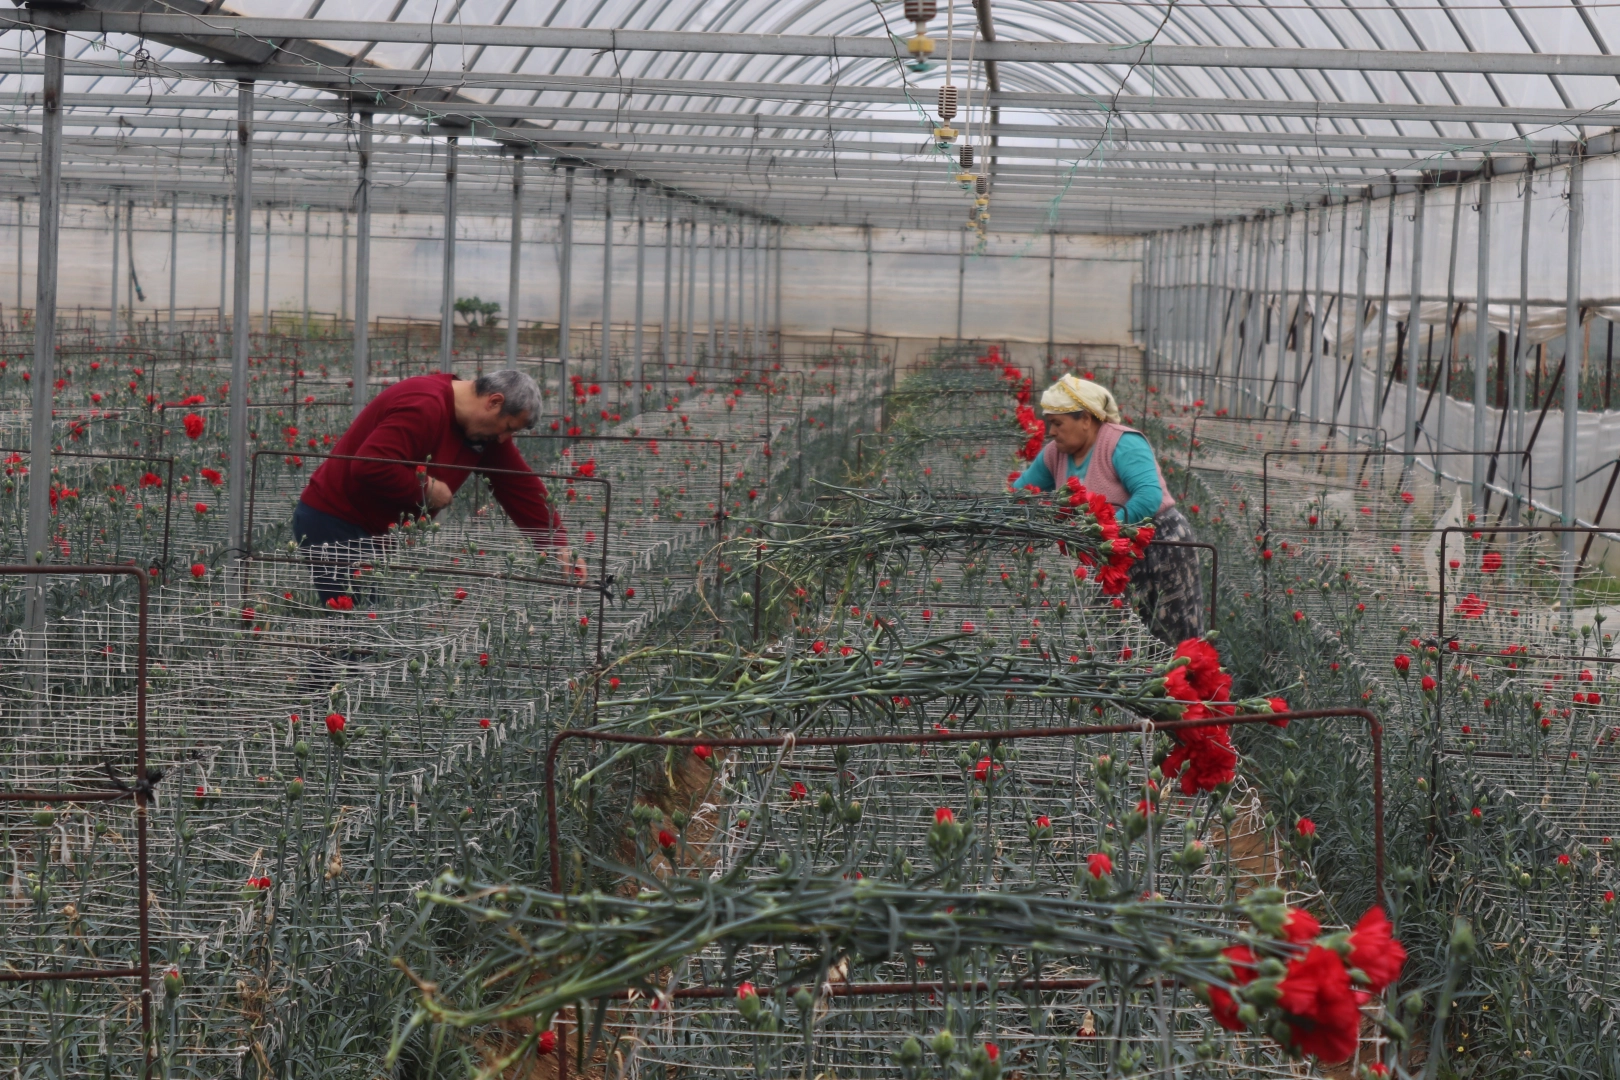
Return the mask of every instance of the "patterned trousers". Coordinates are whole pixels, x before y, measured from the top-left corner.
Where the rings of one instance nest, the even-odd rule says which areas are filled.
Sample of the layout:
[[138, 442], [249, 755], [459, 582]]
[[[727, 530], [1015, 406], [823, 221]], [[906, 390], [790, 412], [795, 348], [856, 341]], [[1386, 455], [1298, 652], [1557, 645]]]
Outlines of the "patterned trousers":
[[1155, 636], [1173, 647], [1185, 639], [1202, 636], [1206, 598], [1199, 570], [1199, 549], [1164, 545], [1160, 541], [1190, 542], [1196, 539], [1188, 520], [1176, 506], [1157, 513], [1153, 519], [1154, 541], [1130, 572], [1134, 608]]

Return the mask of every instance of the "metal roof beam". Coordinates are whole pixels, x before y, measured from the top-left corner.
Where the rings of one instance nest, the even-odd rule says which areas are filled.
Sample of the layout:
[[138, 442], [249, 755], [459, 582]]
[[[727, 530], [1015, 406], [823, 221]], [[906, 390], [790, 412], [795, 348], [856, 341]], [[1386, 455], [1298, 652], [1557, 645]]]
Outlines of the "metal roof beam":
[[[237, 39], [245, 61], [256, 64], [280, 55], [304, 59], [301, 49], [326, 51], [323, 41], [495, 46], [620, 53], [641, 51], [889, 59], [901, 57], [891, 38], [464, 24], [419, 23], [97, 11], [70, 13], [30, 9], [0, 16], [0, 27], [54, 28], [78, 34], [126, 33], [156, 40], [169, 39], [191, 52], [219, 48], [204, 39]], [[998, 40], [975, 45], [976, 58], [985, 62], [1091, 64], [1125, 67], [1143, 63], [1158, 67], [1234, 68], [1546, 75], [1620, 77], [1620, 55], [1192, 46], [1166, 44]], [[961, 40], [953, 46], [964, 57], [971, 42]], [[204, 9], [208, 0], [185, 0], [191, 6]]]
[[[829, 101], [928, 106], [926, 87], [662, 79], [484, 71], [445, 71], [342, 67], [312, 69], [301, 65], [267, 64], [258, 66], [157, 62], [157, 70], [166, 77], [228, 84], [241, 77], [295, 82], [310, 88], [347, 91], [371, 89], [392, 93], [414, 89], [472, 88], [624, 96], [680, 96], [825, 104]], [[1120, 95], [1115, 106], [1123, 115], [1222, 115], [1279, 118], [1521, 124], [1578, 124], [1590, 127], [1620, 126], [1620, 109], [1593, 110], [1361, 101], [1332, 101]], [[1092, 94], [1033, 91], [1003, 91], [987, 95], [990, 106], [1006, 109], [1106, 112], [1110, 103]], [[131, 76], [127, 63], [78, 59], [66, 62], [68, 76]], [[39, 60], [0, 56], [0, 74], [42, 74]], [[386, 112], [387, 103], [374, 106]]]
[[[1510, 143], [1516, 152], [1553, 153], [1558, 143], [1552, 140], [1507, 139], [1488, 141], [1417, 136], [1174, 128], [1003, 123], [1000, 135], [1013, 139], [1095, 141], [1110, 135], [1110, 144], [1177, 145], [1328, 147], [1367, 150], [1387, 149], [1426, 153], [1466, 150], [1486, 151]], [[548, 118], [560, 122], [664, 125], [668, 129], [738, 129], [738, 145], [749, 144], [760, 132], [825, 131], [927, 135], [927, 121], [875, 116], [832, 117], [788, 114], [723, 113], [595, 107], [493, 105], [447, 117], [471, 127], [482, 120], [492, 127], [511, 120]], [[227, 120], [221, 104], [224, 99], [206, 95], [172, 95], [161, 98], [140, 94], [65, 94], [64, 108], [122, 110], [119, 125], [158, 127], [174, 121], [151, 110], [220, 110], [217, 117], [185, 117], [179, 126], [210, 127]], [[282, 112], [312, 112], [348, 116], [348, 105], [311, 99], [268, 100], [256, 112], [260, 115]], [[69, 113], [65, 123], [94, 124], [111, 121], [111, 115]], [[26, 110], [41, 108], [40, 95], [31, 93], [13, 96], [12, 103]], [[6, 114], [15, 124], [28, 121], [28, 114]], [[265, 130], [304, 130], [274, 127], [277, 121], [264, 120]], [[617, 132], [586, 130], [612, 141]], [[547, 127], [550, 132], [575, 130]]]

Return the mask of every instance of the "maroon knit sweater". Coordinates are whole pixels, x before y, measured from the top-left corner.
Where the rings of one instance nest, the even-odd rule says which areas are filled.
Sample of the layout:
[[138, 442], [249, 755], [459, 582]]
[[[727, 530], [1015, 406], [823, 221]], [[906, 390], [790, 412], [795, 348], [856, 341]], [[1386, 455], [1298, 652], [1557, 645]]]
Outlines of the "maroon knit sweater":
[[[478, 469], [512, 470], [521, 475], [497, 472], [488, 474], [495, 497], [517, 527], [540, 544], [559, 545], [567, 536], [561, 519], [548, 502], [546, 487], [530, 470], [512, 441], [471, 444], [455, 420], [451, 375], [442, 373], [408, 378], [383, 390], [366, 406], [331, 450], [337, 457], [327, 459], [314, 473], [300, 498], [309, 506], [379, 535], [391, 525], [422, 512], [424, 477], [441, 480], [454, 492]], [[425, 474], [408, 462], [427, 462]], [[369, 461], [346, 460], [344, 456], [383, 460]]]

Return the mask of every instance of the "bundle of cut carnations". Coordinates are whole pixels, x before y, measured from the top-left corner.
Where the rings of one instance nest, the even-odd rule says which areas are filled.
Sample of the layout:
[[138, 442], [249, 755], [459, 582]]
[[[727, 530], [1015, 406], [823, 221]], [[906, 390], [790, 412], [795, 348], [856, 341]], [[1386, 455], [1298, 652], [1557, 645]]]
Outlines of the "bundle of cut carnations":
[[[1144, 988], [1189, 991], [1203, 999], [1222, 1028], [1268, 1034], [1288, 1052], [1334, 1063], [1356, 1051], [1364, 1007], [1396, 980], [1406, 956], [1380, 909], [1371, 910], [1348, 932], [1326, 934], [1309, 913], [1284, 905], [1281, 890], [1261, 888], [1239, 903], [1205, 906], [1134, 894], [1114, 882], [1111, 862], [1098, 854], [1083, 885], [1067, 896], [938, 888], [945, 866], [907, 882], [793, 873], [750, 878], [744, 865], [719, 878], [643, 879], [639, 893], [564, 895], [511, 886], [476, 886], [445, 876], [423, 895], [422, 924], [455, 911], [465, 917], [473, 962], [453, 965], [425, 950], [395, 961], [417, 984], [416, 1006], [394, 1041], [395, 1053], [422, 1024], [462, 1030], [532, 1020], [527, 1036], [483, 1073], [494, 1076], [556, 1040], [543, 1037], [564, 1008], [594, 1000], [599, 1025], [610, 1000], [643, 999], [655, 1010], [671, 1004], [690, 960], [705, 951], [720, 956], [722, 979], [737, 987], [738, 1030], [772, 1032], [791, 1022], [786, 1004], [830, 994], [829, 971], [852, 983], [863, 975], [895, 983], [897, 992], [926, 975], [962, 986], [962, 971], [995, 972], [1003, 985], [1041, 987], [1042, 973], [1060, 964], [1088, 975], [1116, 1001]], [[1394, 1019], [1372, 1011], [1398, 1043], [1406, 1034]], [[935, 832], [962, 827], [941, 813]], [[949, 862], [953, 836], [934, 845]]]

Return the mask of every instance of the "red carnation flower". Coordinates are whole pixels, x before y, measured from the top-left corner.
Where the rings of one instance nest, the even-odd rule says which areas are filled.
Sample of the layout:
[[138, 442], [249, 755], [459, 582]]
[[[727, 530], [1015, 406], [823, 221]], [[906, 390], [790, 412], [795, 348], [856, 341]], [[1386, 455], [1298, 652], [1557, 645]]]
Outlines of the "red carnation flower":
[[186, 435], [193, 440], [200, 438], [205, 429], [205, 422], [204, 418], [194, 413], [189, 413], [183, 419], [183, 424]]
[[[1218, 1024], [1227, 1030], [1241, 1031], [1246, 1028], [1238, 1016], [1238, 1006], [1229, 992], [1220, 987], [1210, 986], [1208, 990], [1211, 1013]], [[1232, 982], [1237, 985], [1245, 985], [1256, 977], [1256, 958], [1247, 946], [1237, 945], [1223, 950], [1222, 954], [1228, 961], [1232, 970]]]
[[1380, 992], [1398, 977], [1407, 957], [1406, 951], [1400, 942], [1393, 938], [1391, 925], [1382, 909], [1374, 906], [1364, 914], [1349, 937], [1351, 949], [1348, 963], [1367, 975], [1372, 993]]
[[[1283, 714], [1290, 711], [1287, 701], [1279, 697], [1273, 697], [1267, 699], [1273, 714]], [[1274, 726], [1286, 728], [1290, 722], [1286, 719], [1269, 721]]]
[[325, 719], [325, 724], [329, 734], [336, 734], [344, 730], [346, 723], [346, 718], [341, 713], [333, 712], [327, 715]]
[[1320, 934], [1321, 928], [1319, 921], [1306, 911], [1299, 909], [1290, 909], [1283, 924], [1283, 934], [1287, 940], [1296, 944], [1302, 944], [1313, 940]]
[[660, 847], [667, 850], [674, 848], [676, 841], [675, 835], [666, 829], [661, 829], [657, 835], [657, 840]]
[[807, 789], [803, 783], [799, 781], [795, 781], [789, 789], [789, 796], [792, 801], [802, 801], [807, 795]]
[[557, 1043], [557, 1038], [555, 1032], [551, 1030], [547, 1030], [541, 1033], [538, 1044], [540, 1053], [545, 1054], [549, 1054], [556, 1051]]
[[1279, 985], [1279, 1005], [1284, 1013], [1293, 1044], [1302, 1052], [1312, 1054], [1329, 1064], [1345, 1061], [1355, 1052], [1359, 1036], [1360, 1014], [1347, 970], [1337, 953], [1316, 945], [1302, 958], [1289, 963], [1286, 975]]
[[1111, 859], [1107, 854], [1098, 852], [1089, 855], [1087, 861], [1087, 871], [1093, 879], [1099, 879], [1113, 873], [1113, 865]]
[[1480, 567], [1480, 571], [1484, 573], [1493, 573], [1499, 571], [1503, 564], [1503, 557], [1499, 552], [1487, 551], [1482, 555]]

